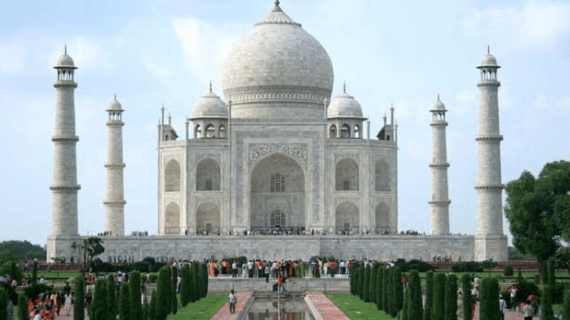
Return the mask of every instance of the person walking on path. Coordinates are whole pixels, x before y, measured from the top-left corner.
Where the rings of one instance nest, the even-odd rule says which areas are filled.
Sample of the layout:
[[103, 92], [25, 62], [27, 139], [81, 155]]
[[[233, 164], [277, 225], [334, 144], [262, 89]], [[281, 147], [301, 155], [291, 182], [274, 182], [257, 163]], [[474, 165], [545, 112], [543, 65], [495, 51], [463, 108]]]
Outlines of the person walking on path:
[[523, 307], [524, 319], [525, 320], [532, 320], [534, 315], [534, 309], [531, 304], [529, 300], [528, 303]]
[[269, 278], [271, 271], [269, 266], [269, 262], [267, 265], [266, 263], [265, 269], [265, 273], [266, 283], [268, 283]]
[[505, 318], [506, 301], [501, 297], [499, 300], [499, 307], [501, 320], [504, 320]]
[[234, 293], [234, 289], [233, 291], [232, 289], [229, 295], [229, 309], [231, 314], [234, 314], [237, 302], [237, 297]]

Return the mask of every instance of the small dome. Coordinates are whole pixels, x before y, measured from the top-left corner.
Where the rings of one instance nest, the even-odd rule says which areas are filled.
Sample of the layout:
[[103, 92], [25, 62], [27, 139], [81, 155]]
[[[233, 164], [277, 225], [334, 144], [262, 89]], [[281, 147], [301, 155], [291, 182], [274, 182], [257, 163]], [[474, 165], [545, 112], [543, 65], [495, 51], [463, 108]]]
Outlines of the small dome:
[[351, 95], [346, 92], [341, 95], [336, 97], [335, 97], [328, 107], [327, 114], [327, 118], [363, 118], [362, 108], [359, 102], [354, 99]]
[[481, 62], [481, 66], [497, 66], [497, 62], [496, 58], [492, 55], [488, 53], [485, 56], [482, 60]]
[[58, 59], [55, 67], [53, 68], [71, 68], [75, 69], [77, 67], [75, 67], [73, 59], [67, 54], [67, 48], [65, 45], [64, 53]]
[[202, 97], [203, 99], [195, 104], [192, 115], [192, 119], [203, 118], [228, 118], [229, 113], [228, 108], [225, 102], [221, 100], [219, 96], [218, 96], [211, 91]]
[[439, 96], [438, 97], [437, 101], [433, 104], [432, 109], [432, 111], [446, 111], [446, 108], [444, 104], [440, 101]]
[[115, 94], [115, 96], [113, 102], [108, 106], [107, 111], [123, 111], [122, 106], [118, 101]]

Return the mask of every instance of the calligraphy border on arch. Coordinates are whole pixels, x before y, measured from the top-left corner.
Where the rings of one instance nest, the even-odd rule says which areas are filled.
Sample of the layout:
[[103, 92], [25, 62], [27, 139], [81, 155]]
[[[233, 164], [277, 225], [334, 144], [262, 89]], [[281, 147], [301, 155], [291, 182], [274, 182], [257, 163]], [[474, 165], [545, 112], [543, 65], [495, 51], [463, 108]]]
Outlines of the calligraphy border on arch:
[[308, 155], [308, 149], [307, 144], [298, 143], [292, 144], [278, 144], [274, 143], [266, 144], [257, 143], [249, 144], [248, 153], [248, 159], [250, 163], [256, 162], [268, 155], [276, 153], [281, 153], [290, 157], [300, 162], [304, 166], [306, 167]]

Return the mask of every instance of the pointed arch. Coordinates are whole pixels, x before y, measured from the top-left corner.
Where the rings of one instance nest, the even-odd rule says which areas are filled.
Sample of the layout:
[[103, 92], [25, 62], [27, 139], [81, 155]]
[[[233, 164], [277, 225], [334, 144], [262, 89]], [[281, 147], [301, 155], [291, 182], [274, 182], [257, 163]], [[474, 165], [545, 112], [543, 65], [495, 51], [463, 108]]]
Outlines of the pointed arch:
[[375, 212], [375, 224], [377, 231], [389, 231], [390, 229], [390, 209], [388, 205], [384, 202], [380, 202], [380, 203], [376, 205]]
[[341, 127], [341, 138], [346, 139], [351, 138], [351, 129], [349, 125], [347, 124], [343, 124]]
[[205, 128], [205, 137], [208, 138], [216, 138], [216, 129], [214, 125], [212, 124], [207, 124]]
[[330, 139], [334, 139], [337, 138], [337, 129], [336, 125], [332, 124], [331, 126], [330, 124], [329, 131], [329, 137]]
[[196, 170], [196, 191], [219, 191], [221, 183], [220, 167], [217, 161], [211, 158], [206, 158], [198, 163]]
[[180, 165], [177, 160], [172, 159], [167, 163], [165, 167], [164, 180], [164, 187], [166, 192], [176, 192], [180, 191], [180, 181], [181, 183], [180, 174]]
[[196, 227], [199, 234], [218, 234], [220, 231], [220, 212], [219, 207], [215, 204], [210, 202], [206, 202], [199, 205], [196, 212]]
[[357, 162], [349, 158], [345, 158], [337, 163], [335, 170], [335, 185], [337, 191], [359, 191], [359, 168]]
[[166, 208], [165, 213], [164, 234], [180, 234], [180, 210], [179, 206], [175, 203], [171, 201]]
[[337, 232], [348, 232], [357, 233], [359, 229], [360, 225], [359, 224], [360, 220], [359, 211], [356, 205], [350, 202], [343, 202], [337, 206], [335, 213], [335, 224]]

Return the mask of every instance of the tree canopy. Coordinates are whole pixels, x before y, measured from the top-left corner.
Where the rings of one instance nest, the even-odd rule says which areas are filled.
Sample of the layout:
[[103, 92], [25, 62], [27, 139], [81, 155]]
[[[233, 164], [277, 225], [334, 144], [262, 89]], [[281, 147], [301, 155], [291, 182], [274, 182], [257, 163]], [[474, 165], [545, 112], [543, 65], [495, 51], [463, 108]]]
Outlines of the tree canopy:
[[0, 265], [8, 261], [18, 261], [26, 259], [32, 259], [36, 258], [39, 260], [45, 260], [47, 255], [46, 251], [39, 245], [34, 245], [27, 241], [5, 241], [0, 243]]
[[513, 236], [513, 245], [523, 253], [530, 253], [540, 261], [546, 260], [554, 255], [559, 245], [560, 237], [570, 239], [570, 180], [570, 162], [564, 161], [547, 163], [536, 178], [528, 171], [523, 172], [519, 178], [508, 183], [506, 187], [507, 198], [505, 209], [506, 216], [510, 223], [510, 230]]

